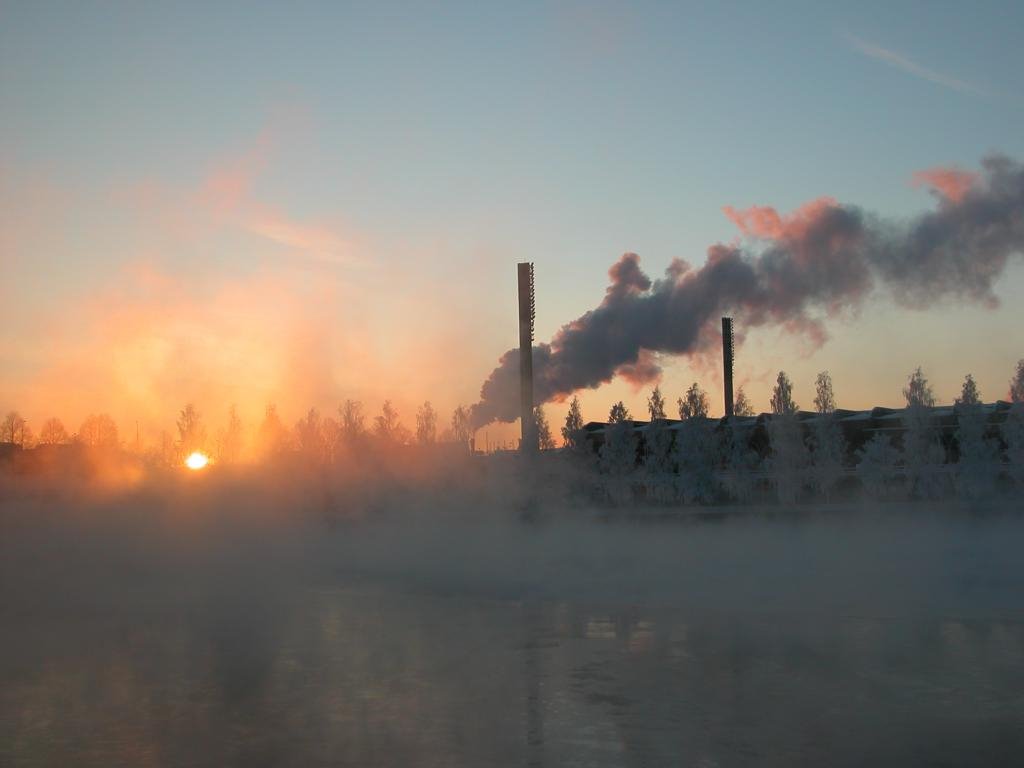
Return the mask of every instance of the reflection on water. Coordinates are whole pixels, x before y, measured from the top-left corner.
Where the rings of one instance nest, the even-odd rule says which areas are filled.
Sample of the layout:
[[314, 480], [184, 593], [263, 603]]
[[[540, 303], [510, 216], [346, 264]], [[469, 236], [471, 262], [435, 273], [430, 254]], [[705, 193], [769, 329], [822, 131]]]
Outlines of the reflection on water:
[[77, 601], [63, 605], [16, 603], [6, 609], [0, 641], [0, 764], [13, 766], [314, 765], [579, 765], [1004, 764], [1024, 750], [1024, 626], [1009, 613], [958, 619], [937, 610], [910, 616], [846, 615], [840, 611], [705, 610], [666, 601], [480, 597], [388, 582], [340, 578], [287, 590], [224, 587]]

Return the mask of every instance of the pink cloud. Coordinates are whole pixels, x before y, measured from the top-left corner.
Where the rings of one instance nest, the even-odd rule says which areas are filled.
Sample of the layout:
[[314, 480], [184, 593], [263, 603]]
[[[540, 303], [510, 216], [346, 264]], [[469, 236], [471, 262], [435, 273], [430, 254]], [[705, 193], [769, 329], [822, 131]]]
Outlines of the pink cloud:
[[831, 209], [837, 207], [837, 202], [832, 197], [820, 197], [804, 204], [788, 215], [781, 216], [774, 207], [766, 206], [755, 206], [745, 209], [736, 209], [731, 206], [725, 206], [722, 210], [744, 235], [771, 240], [801, 240], [818, 219]]
[[946, 200], [952, 203], [959, 203], [977, 180], [977, 174], [959, 169], [937, 167], [916, 172], [912, 175], [912, 182], [914, 186], [927, 186]]

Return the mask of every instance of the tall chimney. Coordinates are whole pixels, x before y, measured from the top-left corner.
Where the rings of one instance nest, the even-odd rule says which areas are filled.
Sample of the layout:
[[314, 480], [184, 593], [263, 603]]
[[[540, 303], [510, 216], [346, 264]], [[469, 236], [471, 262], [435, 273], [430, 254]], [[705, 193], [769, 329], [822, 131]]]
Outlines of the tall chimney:
[[522, 453], [535, 453], [538, 449], [538, 442], [533, 415], [533, 384], [532, 345], [534, 330], [535, 309], [534, 268], [532, 263], [518, 263], [519, 325], [521, 390], [521, 442], [520, 447]]
[[732, 317], [722, 317], [723, 372], [725, 410], [726, 417], [732, 417], [734, 413], [733, 386], [734, 344]]

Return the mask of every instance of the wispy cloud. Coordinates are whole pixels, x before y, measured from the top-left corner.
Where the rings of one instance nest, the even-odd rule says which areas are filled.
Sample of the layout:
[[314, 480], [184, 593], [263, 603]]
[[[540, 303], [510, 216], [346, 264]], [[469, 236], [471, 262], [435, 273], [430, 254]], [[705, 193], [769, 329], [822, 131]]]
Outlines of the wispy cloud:
[[979, 95], [988, 95], [987, 91], [974, 84], [933, 70], [897, 52], [885, 48], [847, 33], [846, 38], [853, 48], [860, 53], [868, 57], [894, 67], [906, 73], [944, 87], [964, 93], [971, 93]]

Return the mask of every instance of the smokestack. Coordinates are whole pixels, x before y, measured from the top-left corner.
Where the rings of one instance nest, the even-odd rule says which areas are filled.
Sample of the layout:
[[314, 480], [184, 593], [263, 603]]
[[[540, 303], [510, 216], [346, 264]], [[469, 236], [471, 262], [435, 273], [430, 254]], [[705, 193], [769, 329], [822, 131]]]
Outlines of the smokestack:
[[534, 331], [535, 307], [534, 268], [532, 263], [518, 263], [519, 325], [520, 355], [521, 433], [521, 452], [525, 454], [534, 453], [539, 449], [533, 415], [534, 400], [533, 395], [533, 356], [532, 347]]
[[732, 417], [734, 413], [733, 386], [734, 344], [732, 317], [722, 317], [723, 372], [725, 413], [726, 417]]

